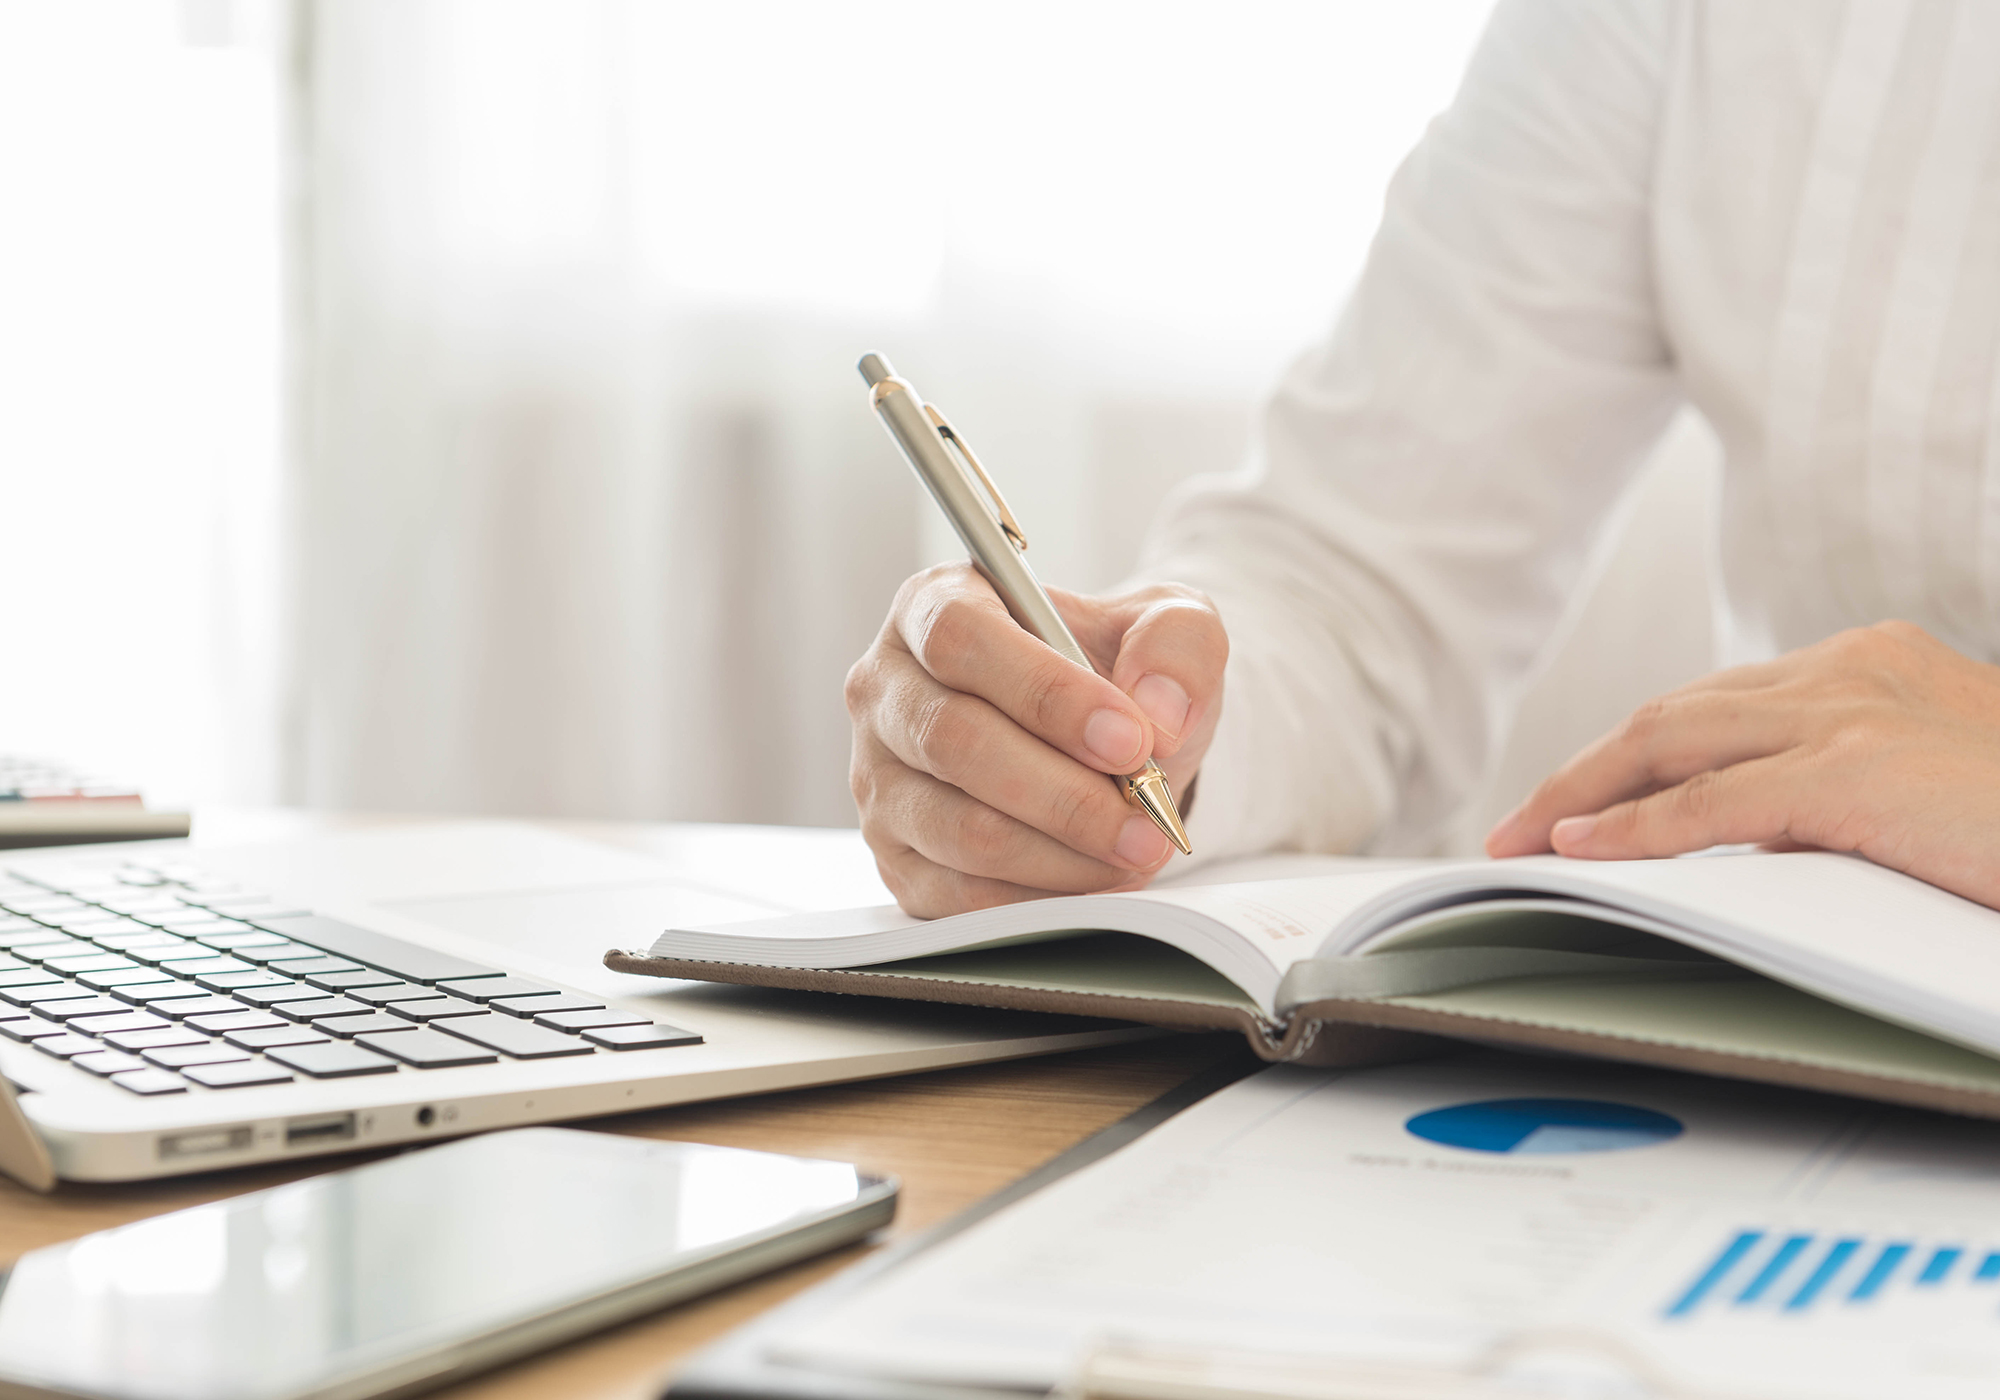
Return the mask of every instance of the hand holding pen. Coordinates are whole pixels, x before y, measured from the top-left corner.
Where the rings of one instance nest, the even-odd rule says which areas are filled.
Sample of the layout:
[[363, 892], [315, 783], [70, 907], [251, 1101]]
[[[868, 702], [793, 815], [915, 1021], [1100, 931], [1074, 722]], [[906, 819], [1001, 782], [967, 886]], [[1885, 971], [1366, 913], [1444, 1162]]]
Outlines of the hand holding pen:
[[1227, 641], [1213, 608], [1194, 590], [1160, 584], [1097, 599], [1043, 589], [1025, 569], [1023, 531], [981, 465], [942, 415], [873, 355], [861, 363], [878, 413], [980, 562], [929, 569], [906, 582], [877, 641], [850, 672], [847, 693], [855, 734], [852, 780], [863, 827], [885, 879], [906, 909], [927, 917], [1042, 895], [1140, 887], [1165, 864], [1181, 831], [1173, 794], [1186, 793], [1207, 748], [1219, 710]]

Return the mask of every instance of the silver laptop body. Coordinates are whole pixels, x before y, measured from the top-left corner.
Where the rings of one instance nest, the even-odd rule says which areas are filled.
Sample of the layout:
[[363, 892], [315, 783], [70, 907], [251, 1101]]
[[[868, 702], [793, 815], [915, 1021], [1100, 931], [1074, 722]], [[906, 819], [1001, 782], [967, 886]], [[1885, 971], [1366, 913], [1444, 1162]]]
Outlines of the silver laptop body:
[[421, 824], [235, 847], [156, 841], [0, 854], [0, 1067], [60, 1178], [99, 1181], [140, 1179], [1099, 1045], [1152, 1034], [1134, 1027], [1015, 1013], [730, 988], [613, 974], [600, 964], [607, 948], [645, 947], [664, 926], [887, 900], [854, 833], [710, 826], [669, 828], [645, 856], [525, 825], [497, 821]]

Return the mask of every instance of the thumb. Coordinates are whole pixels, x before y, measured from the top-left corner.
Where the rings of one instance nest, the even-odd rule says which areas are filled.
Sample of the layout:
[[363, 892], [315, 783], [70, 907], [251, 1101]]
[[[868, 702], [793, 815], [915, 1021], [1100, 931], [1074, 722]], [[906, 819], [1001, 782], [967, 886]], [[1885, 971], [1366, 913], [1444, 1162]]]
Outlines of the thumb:
[[1154, 757], [1162, 759], [1184, 753], [1198, 761], [1218, 714], [1229, 641], [1219, 616], [1207, 597], [1180, 585], [1153, 585], [1121, 600], [1125, 621], [1110, 679], [1136, 703], [1155, 727]]

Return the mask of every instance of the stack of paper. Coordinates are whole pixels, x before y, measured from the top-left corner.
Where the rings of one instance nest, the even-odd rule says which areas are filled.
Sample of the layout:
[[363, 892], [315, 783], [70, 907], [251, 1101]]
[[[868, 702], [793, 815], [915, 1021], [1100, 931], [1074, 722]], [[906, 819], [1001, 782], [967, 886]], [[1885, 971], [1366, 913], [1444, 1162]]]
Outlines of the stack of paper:
[[917, 1256], [777, 1340], [772, 1355], [788, 1367], [905, 1382], [1044, 1390], [1076, 1375], [1096, 1354], [1251, 1355], [1296, 1375], [1336, 1377], [1344, 1368], [1468, 1378], [1467, 1394], [1771, 1396], [1772, 1400], [1983, 1400], [2000, 1391], [2000, 1125], [1653, 1071], [1479, 1054], [1345, 1075], [1275, 1067], [1203, 1102], [1132, 1145]]

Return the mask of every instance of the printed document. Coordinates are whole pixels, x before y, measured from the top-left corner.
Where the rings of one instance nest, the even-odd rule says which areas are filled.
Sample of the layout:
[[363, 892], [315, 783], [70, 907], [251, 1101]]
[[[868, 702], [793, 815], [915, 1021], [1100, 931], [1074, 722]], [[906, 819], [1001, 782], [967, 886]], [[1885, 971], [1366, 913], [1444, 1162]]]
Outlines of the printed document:
[[777, 1354], [824, 1370], [941, 1383], [1047, 1389], [1104, 1343], [1225, 1349], [1430, 1367], [1469, 1367], [1512, 1339], [1542, 1331], [1597, 1338], [1691, 1393], [1794, 1400], [1987, 1400], [2000, 1391], [2000, 1124], [1630, 1067], [1473, 1052], [1446, 1059], [1349, 1073], [1274, 1067], [1205, 1100], [1134, 1143], [889, 1272], [785, 1340]]

